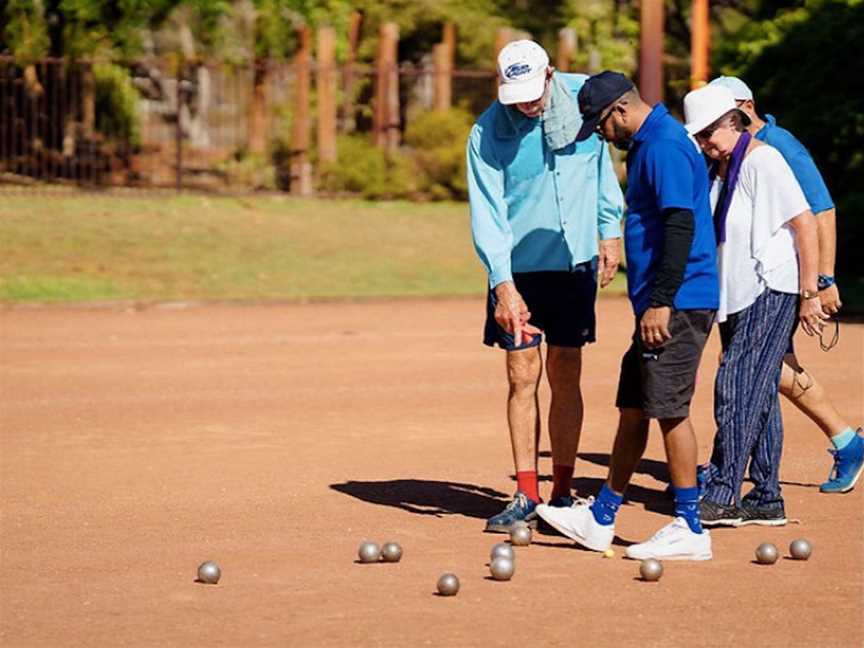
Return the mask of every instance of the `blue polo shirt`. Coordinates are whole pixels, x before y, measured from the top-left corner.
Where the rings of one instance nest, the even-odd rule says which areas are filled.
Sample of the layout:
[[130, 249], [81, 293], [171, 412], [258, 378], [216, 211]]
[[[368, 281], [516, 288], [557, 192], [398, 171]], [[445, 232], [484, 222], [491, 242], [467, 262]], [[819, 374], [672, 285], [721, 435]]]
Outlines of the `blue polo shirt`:
[[804, 145], [787, 130], [777, 125], [775, 117], [771, 115], [766, 115], [766, 124], [757, 133], [755, 137], [777, 149], [789, 165], [804, 194], [812, 212], [816, 214], [833, 208], [834, 204], [827, 187], [811, 155]]
[[716, 245], [709, 199], [709, 181], [705, 160], [689, 139], [683, 126], [671, 116], [663, 104], [658, 102], [635, 134], [627, 159], [628, 185], [626, 195], [627, 211], [625, 223], [625, 237], [629, 295], [635, 314], [640, 315], [649, 307], [655, 279], [661, 260], [664, 241], [664, 219], [661, 211], [671, 208], [692, 210], [694, 216], [694, 235], [682, 283], [674, 299], [675, 310], [717, 309], [719, 305], [719, 289], [716, 254]]

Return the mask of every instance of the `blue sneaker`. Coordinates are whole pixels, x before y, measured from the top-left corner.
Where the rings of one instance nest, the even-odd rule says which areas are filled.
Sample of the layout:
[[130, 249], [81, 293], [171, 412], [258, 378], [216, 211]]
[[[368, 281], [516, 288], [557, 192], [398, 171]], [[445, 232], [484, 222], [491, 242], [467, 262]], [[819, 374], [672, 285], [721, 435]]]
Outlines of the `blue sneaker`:
[[488, 519], [485, 530], [486, 532], [509, 533], [516, 523], [521, 522], [526, 522], [531, 528], [536, 528], [537, 523], [531, 514], [533, 514], [536, 507], [537, 503], [530, 499], [521, 491], [517, 491], [513, 499], [502, 512]]
[[859, 427], [854, 438], [843, 450], [828, 450], [834, 457], [834, 464], [828, 480], [820, 486], [820, 491], [824, 493], [844, 493], [852, 490], [864, 470], [864, 438], [861, 434], [863, 429]]

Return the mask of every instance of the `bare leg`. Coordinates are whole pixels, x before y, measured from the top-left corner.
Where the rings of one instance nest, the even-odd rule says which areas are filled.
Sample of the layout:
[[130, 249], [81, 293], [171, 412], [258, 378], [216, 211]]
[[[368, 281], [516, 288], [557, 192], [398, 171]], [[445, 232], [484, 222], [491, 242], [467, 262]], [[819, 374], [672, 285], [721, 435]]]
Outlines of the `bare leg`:
[[607, 482], [611, 490], [618, 494], [623, 494], [639, 461], [644, 453], [648, 438], [649, 420], [643, 417], [643, 409], [621, 408], [620, 413], [619, 424], [614, 443]]
[[675, 418], [673, 419], [662, 419], [658, 421], [662, 431], [672, 485], [679, 488], [691, 488], [697, 485], [696, 471], [697, 461], [697, 445], [693, 428], [689, 418]]
[[569, 348], [549, 345], [546, 363], [547, 373], [552, 395], [549, 416], [549, 430], [553, 465], [573, 466], [577, 455], [583, 420], [583, 403], [580, 385], [581, 373], [581, 348]]
[[823, 387], [804, 369], [799, 365], [795, 356], [788, 353], [784, 358], [781, 374], [779, 391], [816, 424], [828, 438], [838, 434], [850, 426], [841, 417], [828, 398]]
[[537, 391], [542, 371], [542, 360], [539, 347], [507, 352], [507, 371], [509, 386], [507, 409], [509, 427], [515, 468], [519, 472], [536, 470], [537, 462], [537, 439], [539, 431], [539, 415]]

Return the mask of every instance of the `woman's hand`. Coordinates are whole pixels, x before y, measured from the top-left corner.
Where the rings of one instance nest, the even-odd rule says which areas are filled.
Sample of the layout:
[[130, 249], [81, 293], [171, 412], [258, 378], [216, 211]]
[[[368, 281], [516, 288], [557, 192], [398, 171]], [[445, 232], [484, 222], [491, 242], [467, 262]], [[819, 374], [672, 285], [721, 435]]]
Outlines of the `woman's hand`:
[[809, 298], [801, 298], [799, 310], [799, 318], [803, 329], [807, 335], [812, 336], [818, 334], [821, 330], [829, 316], [823, 311], [819, 295], [815, 295]]

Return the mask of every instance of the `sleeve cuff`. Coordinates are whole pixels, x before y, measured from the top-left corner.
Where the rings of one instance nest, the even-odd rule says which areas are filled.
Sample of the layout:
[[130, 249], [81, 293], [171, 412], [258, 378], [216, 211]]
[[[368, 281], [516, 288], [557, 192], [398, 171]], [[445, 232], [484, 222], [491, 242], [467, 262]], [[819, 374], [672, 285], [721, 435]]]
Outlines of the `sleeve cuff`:
[[616, 220], [617, 221], [600, 223], [598, 228], [599, 232], [599, 236], [601, 240], [619, 238], [622, 236], [620, 222]]
[[502, 268], [495, 270], [489, 274], [489, 285], [490, 289], [494, 289], [497, 285], [506, 281], [512, 281], [512, 275], [509, 263], [506, 268]]

